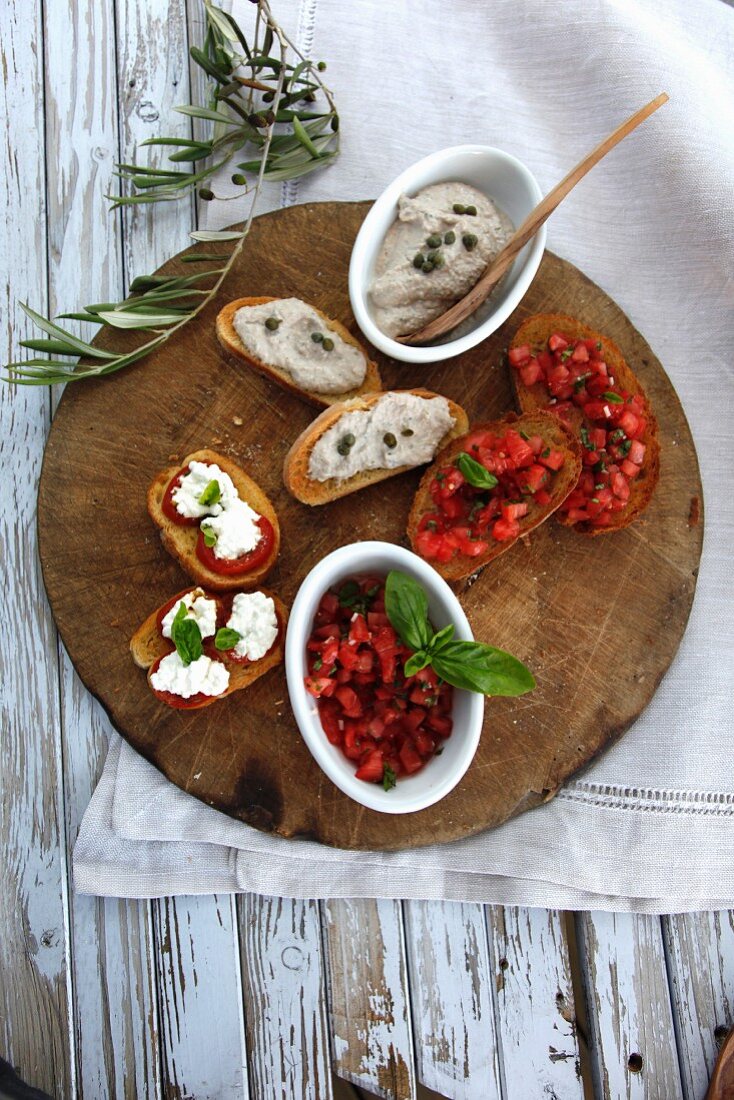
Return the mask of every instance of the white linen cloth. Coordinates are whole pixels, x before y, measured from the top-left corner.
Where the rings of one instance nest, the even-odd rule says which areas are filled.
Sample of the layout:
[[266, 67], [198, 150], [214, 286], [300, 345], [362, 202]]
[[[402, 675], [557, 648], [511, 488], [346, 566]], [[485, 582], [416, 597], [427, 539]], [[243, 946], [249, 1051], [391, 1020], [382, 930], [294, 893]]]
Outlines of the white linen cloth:
[[[142, 896], [234, 890], [293, 896], [386, 896], [656, 912], [734, 907], [734, 783], [731, 763], [733, 646], [730, 556], [734, 533], [734, 481], [731, 470], [734, 383], [734, 12], [718, 0], [668, 0], [662, 11], [656, 0], [493, 0], [385, 4], [380, 0], [273, 0], [276, 16], [314, 58], [325, 58], [342, 119], [343, 153], [333, 167], [265, 195], [259, 209], [295, 201], [373, 198], [404, 167], [436, 148], [468, 141], [496, 145], [522, 158], [546, 190], [622, 119], [663, 89], [672, 99], [584, 180], [549, 222], [548, 247], [577, 265], [616, 299], [662, 360], [683, 402], [697, 445], [707, 500], [705, 543], [695, 604], [679, 653], [647, 710], [623, 739], [550, 803], [493, 831], [452, 844], [396, 853], [352, 853], [266, 836], [205, 806], [173, 785], [115, 735], [104, 773], [82, 824], [74, 855], [75, 887], [85, 893]], [[244, 213], [236, 202], [214, 203], [206, 208], [209, 228], [231, 223]], [[253, 10], [242, 2], [234, 10], [246, 22]], [[227, 180], [213, 188], [226, 194]]]

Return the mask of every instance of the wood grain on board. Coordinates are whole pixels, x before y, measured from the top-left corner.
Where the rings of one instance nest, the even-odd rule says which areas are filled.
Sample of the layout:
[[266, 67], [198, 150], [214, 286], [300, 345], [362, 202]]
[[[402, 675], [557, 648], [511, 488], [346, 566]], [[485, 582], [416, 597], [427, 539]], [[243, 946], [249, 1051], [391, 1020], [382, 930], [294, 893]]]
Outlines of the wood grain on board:
[[[332, 548], [365, 537], [404, 543], [406, 517], [420, 472], [400, 476], [316, 510], [295, 502], [283, 488], [280, 465], [291, 441], [313, 418], [309, 406], [247, 369], [222, 358], [212, 326], [219, 307], [233, 297], [265, 293], [302, 296], [356, 331], [348, 303], [346, 275], [351, 245], [368, 203], [326, 203], [287, 208], [255, 219], [247, 246], [215, 303], [154, 356], [108, 379], [67, 387], [49, 436], [39, 494], [39, 544], [46, 585], [56, 622], [79, 674], [129, 741], [182, 788], [237, 818], [284, 836], [303, 836], [346, 848], [402, 848], [455, 839], [494, 825], [551, 798], [557, 787], [624, 731], [649, 701], [679, 644], [691, 606], [702, 539], [701, 490], [695, 451], [676, 393], [649, 347], [612, 300], [570, 264], [548, 253], [521, 307], [496, 334], [461, 357], [426, 368], [401, 365], [376, 354], [387, 387], [428, 386], [464, 404], [471, 419], [491, 419], [512, 407], [503, 351], [516, 325], [535, 311], [569, 312], [615, 340], [640, 376], [661, 424], [662, 470], [659, 490], [643, 520], [624, 531], [592, 541], [549, 522], [465, 587], [460, 596], [478, 638], [513, 652], [531, 666], [539, 682], [535, 692], [519, 701], [488, 700], [483, 735], [476, 759], [462, 783], [439, 806], [414, 814], [390, 818], [354, 804], [323, 775], [300, 738], [290, 710], [282, 667], [247, 690], [201, 712], [176, 712], [157, 702], [129, 659], [128, 640], [141, 620], [187, 581], [162, 548], [144, 507], [146, 487], [157, 470], [193, 450], [208, 445], [235, 458], [260, 482], [279, 512], [284, 535], [280, 561], [267, 583], [289, 604], [306, 572]], [[176, 258], [164, 270], [191, 272]]]

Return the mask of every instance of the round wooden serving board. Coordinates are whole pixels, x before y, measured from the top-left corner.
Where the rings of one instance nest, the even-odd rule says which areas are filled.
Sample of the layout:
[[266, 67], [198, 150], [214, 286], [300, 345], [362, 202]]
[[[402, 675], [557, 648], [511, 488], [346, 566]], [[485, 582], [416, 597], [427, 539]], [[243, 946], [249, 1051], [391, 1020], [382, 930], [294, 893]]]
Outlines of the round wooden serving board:
[[[205, 446], [228, 454], [260, 483], [278, 510], [283, 537], [279, 563], [267, 582], [289, 605], [307, 571], [329, 551], [353, 540], [378, 538], [406, 544], [405, 523], [420, 471], [397, 477], [317, 509], [299, 504], [285, 491], [280, 474], [285, 451], [318, 411], [247, 368], [226, 362], [215, 339], [214, 320], [221, 305], [238, 296], [301, 296], [357, 332], [347, 297], [347, 272], [351, 246], [369, 203], [330, 203], [295, 206], [256, 219], [244, 251], [216, 302], [154, 356], [109, 378], [67, 386], [51, 428], [39, 490], [39, 545], [44, 578], [55, 621], [78, 673], [124, 737], [178, 786], [232, 816], [285, 837], [301, 836], [344, 848], [393, 849], [454, 840], [498, 824], [551, 798], [561, 783], [593, 759], [631, 724], [650, 700], [679, 645], [691, 606], [702, 542], [701, 489], [695, 450], [681, 406], [658, 360], [616, 304], [573, 266], [548, 252], [522, 305], [500, 330], [466, 355], [426, 368], [401, 365], [376, 354], [386, 388], [425, 386], [464, 404], [472, 422], [494, 419], [513, 407], [503, 352], [515, 328], [531, 313], [560, 311], [576, 316], [616, 341], [645, 386], [661, 426], [661, 481], [649, 511], [633, 527], [591, 540], [550, 521], [488, 568], [460, 594], [477, 638], [513, 652], [535, 671], [538, 689], [520, 700], [489, 700], [479, 751], [463, 782], [441, 803], [418, 813], [396, 816], [369, 811], [342, 794], [321, 772], [301, 738], [290, 710], [283, 666], [211, 707], [186, 713], [157, 702], [129, 655], [129, 638], [149, 612], [190, 582], [166, 552], [145, 509], [146, 488], [156, 471]], [[163, 270], [190, 275], [193, 268], [176, 258]], [[105, 333], [100, 339], [120, 343], [126, 337]]]

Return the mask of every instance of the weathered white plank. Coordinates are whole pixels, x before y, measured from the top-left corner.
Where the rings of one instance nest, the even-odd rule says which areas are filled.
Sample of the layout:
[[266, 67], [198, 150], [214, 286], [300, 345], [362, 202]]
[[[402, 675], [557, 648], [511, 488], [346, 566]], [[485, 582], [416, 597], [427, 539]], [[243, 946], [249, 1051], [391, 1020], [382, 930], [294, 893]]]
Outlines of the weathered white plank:
[[[117, 4], [118, 78], [121, 124], [121, 151], [123, 160], [129, 163], [137, 156], [140, 163], [159, 167], [165, 160], [165, 148], [155, 147], [137, 148], [142, 141], [157, 135], [191, 137], [190, 120], [173, 110], [175, 106], [189, 102], [188, 47], [185, 0], [148, 0], [144, 5], [132, 0], [120, 0]], [[192, 202], [187, 196], [179, 202], [161, 203], [152, 210], [144, 205], [125, 207], [123, 213], [125, 266], [130, 279], [138, 274], [148, 274], [168, 258], [190, 243], [188, 235], [192, 227]]]
[[559, 911], [510, 907], [487, 907], [487, 918], [495, 972], [498, 1024], [502, 1054], [505, 1094], [508, 1098], [521, 1097], [525, 1100], [582, 1100], [584, 1093], [581, 1077], [575, 1010], [568, 946], [563, 916]]
[[325, 1000], [325, 983], [318, 904], [314, 902], [246, 895], [238, 899], [241, 952], [249, 1058], [249, 1083], [251, 1100], [269, 1100], [276, 1095], [283, 1100], [331, 1100], [332, 1095], [328, 1028]]
[[491, 976], [484, 911], [481, 906], [455, 903], [413, 901], [404, 903], [410, 996], [418, 1073], [420, 1082], [452, 1100], [470, 1100], [478, 1096], [490, 1100], [501, 1095]]
[[590, 1037], [590, 1052], [596, 1093], [599, 1098], [641, 1100], [676, 1100], [683, 1095], [676, 1046], [660, 921], [658, 917], [593, 912], [578, 915], [577, 923]]
[[[237, 931], [231, 900], [205, 896], [155, 902], [153, 911], [158, 951], [156, 962], [161, 1019], [163, 1094], [227, 1099], [246, 1095], [246, 1066]], [[172, 108], [189, 101], [186, 11], [185, 0], [149, 0], [144, 6], [132, 0], [117, 0], [118, 68], [123, 160], [132, 161], [137, 143], [160, 134], [190, 136], [189, 122]], [[123, 219], [125, 261], [128, 280], [137, 274], [150, 272], [187, 244], [192, 222], [191, 200], [161, 205], [152, 210], [141, 207], [128, 208]], [[143, 163], [160, 163], [161, 157], [148, 147], [139, 151]]]
[[[0, 517], [0, 550], [6, 578], [3, 593], [5, 621], [14, 625], [0, 635], [0, 679], [3, 773], [0, 807], [0, 1048], [26, 1080], [57, 1095], [75, 1097], [76, 1087], [71, 1039], [69, 938], [58, 697], [58, 671], [55, 634], [42, 592], [35, 547], [35, 496], [50, 411], [50, 396], [44, 388], [18, 388], [0, 385], [0, 464], [3, 470], [3, 508]], [[2, 310], [7, 336], [2, 345], [3, 363], [19, 357], [18, 341], [32, 332], [16, 303], [21, 298], [43, 311], [47, 304], [43, 101], [43, 35], [40, 2], [11, 0], [3, 10], [3, 72], [1, 114], [3, 120], [2, 191], [6, 213], [0, 224]]]
[[[49, 238], [49, 302], [52, 313], [76, 309], [85, 302], [113, 299], [123, 293], [120, 218], [110, 215], [105, 194], [109, 189], [118, 152], [115, 55], [115, 29], [111, 8], [86, 0], [78, 0], [72, 6], [48, 5], [45, 10], [45, 69]], [[157, 1034], [157, 1007], [151, 962], [152, 936], [150, 905], [70, 894], [71, 913], [75, 1043], [80, 1092], [84, 1096], [156, 1097], [160, 1090], [160, 1069]], [[60, 647], [62, 678], [61, 696], [67, 832], [70, 858], [81, 821], [105, 759], [110, 724], [77, 679], [65, 651]], [[60, 41], [68, 42], [68, 50], [59, 50]], [[67, 63], [71, 52], [75, 65]]]
[[206, 895], [198, 897], [166, 898], [153, 903], [160, 964], [161, 1032], [164, 1069], [164, 1095], [202, 1100], [243, 1100], [248, 1094], [240, 964], [236, 933], [236, 913], [233, 895]]
[[663, 932], [666, 948], [683, 1088], [686, 1100], [702, 1100], [716, 1059], [719, 1045], [734, 1024], [734, 913], [730, 912], [694, 913], [663, 917]]
[[414, 1100], [416, 1089], [410, 1014], [408, 999], [405, 947], [400, 903], [386, 900], [338, 900], [322, 902], [322, 923], [328, 963], [329, 1000], [334, 1070], [337, 1074], [379, 1096], [399, 1100]]

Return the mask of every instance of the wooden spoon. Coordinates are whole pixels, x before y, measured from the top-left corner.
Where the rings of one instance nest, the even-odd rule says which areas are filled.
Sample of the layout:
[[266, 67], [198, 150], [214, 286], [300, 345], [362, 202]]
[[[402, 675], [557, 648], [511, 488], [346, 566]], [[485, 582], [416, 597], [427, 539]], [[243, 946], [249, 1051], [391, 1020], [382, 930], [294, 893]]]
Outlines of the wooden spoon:
[[667, 93], [661, 93], [620, 125], [575, 167], [544, 197], [510, 238], [508, 242], [489, 265], [479, 280], [467, 294], [444, 313], [430, 322], [417, 332], [397, 337], [398, 343], [415, 344], [428, 342], [444, 335], [473, 313], [486, 299], [490, 292], [514, 261], [519, 252], [580, 180], [615, 146], [669, 99]]

